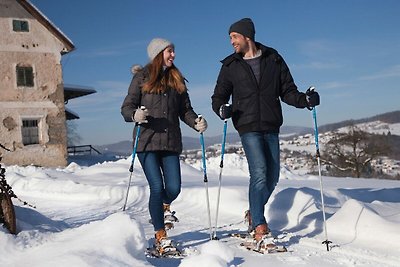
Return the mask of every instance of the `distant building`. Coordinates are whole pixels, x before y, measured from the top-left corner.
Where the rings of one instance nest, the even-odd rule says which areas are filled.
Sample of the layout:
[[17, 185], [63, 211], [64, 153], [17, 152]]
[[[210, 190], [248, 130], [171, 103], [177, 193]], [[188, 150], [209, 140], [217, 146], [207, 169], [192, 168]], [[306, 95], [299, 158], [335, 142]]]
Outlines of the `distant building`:
[[65, 166], [67, 162], [67, 138], [66, 119], [75, 119], [79, 117], [71, 111], [66, 111], [65, 104], [69, 99], [96, 92], [92, 89], [84, 89], [77, 87], [70, 87], [64, 94], [61, 60], [62, 55], [71, 52], [75, 48], [71, 40], [67, 37], [33, 5], [28, 0], [0, 0], [0, 57], [1, 61], [0, 68], [0, 143], [14, 152], [3, 153], [3, 162], [7, 164], [47, 166], [45, 167]]

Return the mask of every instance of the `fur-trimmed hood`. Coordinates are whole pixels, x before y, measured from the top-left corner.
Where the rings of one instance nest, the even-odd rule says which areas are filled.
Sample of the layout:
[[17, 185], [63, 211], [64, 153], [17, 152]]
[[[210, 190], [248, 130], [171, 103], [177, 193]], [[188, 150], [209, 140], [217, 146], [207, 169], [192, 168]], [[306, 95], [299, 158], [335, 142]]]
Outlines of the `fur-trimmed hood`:
[[140, 71], [143, 70], [143, 66], [139, 64], [135, 64], [133, 65], [132, 65], [131, 69], [131, 73], [134, 75]]

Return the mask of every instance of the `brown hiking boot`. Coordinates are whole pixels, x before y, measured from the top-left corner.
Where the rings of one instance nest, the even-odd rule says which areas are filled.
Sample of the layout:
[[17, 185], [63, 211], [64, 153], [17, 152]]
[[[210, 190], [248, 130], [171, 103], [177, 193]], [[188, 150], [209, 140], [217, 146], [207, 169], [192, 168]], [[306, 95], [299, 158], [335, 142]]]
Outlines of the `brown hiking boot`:
[[171, 211], [170, 206], [170, 204], [163, 204], [164, 218], [164, 223], [166, 230], [171, 230], [169, 229], [174, 228], [174, 224], [175, 222], [179, 222], [178, 218], [175, 215], [175, 211]]
[[259, 224], [255, 229], [254, 239], [258, 242], [259, 241], [265, 237], [265, 236], [269, 234], [269, 229], [267, 224]]
[[155, 234], [155, 248], [157, 252], [156, 255], [158, 256], [165, 257], [174, 256], [178, 256], [180, 255], [180, 251], [176, 248], [172, 241], [168, 238], [165, 229], [159, 229]]
[[155, 234], [155, 244], [156, 246], [160, 245], [162, 240], [165, 239], [167, 239], [167, 234], [165, 230], [166, 229], [162, 229], [158, 230]]
[[171, 212], [170, 209], [170, 204], [165, 204], [164, 202], [163, 207], [164, 214], [166, 212]]

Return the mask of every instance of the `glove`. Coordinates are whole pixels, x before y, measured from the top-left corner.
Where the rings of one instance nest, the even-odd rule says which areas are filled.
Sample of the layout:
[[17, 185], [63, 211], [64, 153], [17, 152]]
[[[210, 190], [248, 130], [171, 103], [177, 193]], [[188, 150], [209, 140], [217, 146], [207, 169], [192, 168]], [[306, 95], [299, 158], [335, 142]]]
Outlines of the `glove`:
[[207, 121], [203, 118], [205, 117], [199, 117], [195, 119], [195, 123], [194, 127], [198, 132], [203, 133], [207, 128]]
[[139, 124], [143, 123], [147, 123], [147, 117], [149, 114], [148, 110], [145, 108], [141, 107], [136, 110], [133, 117], [134, 121], [139, 123]]
[[306, 100], [309, 108], [310, 107], [314, 107], [320, 104], [320, 97], [318, 93], [319, 92], [314, 91], [315, 87], [310, 87], [306, 92]]
[[232, 105], [228, 104], [223, 104], [225, 105], [221, 105], [219, 111], [219, 115], [222, 120], [228, 119], [232, 117]]

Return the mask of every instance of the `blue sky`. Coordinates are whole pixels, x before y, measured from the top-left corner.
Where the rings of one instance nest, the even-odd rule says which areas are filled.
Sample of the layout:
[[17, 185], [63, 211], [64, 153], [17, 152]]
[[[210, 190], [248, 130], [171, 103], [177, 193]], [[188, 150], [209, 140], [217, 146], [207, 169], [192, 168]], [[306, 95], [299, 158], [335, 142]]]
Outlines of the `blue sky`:
[[[175, 63], [189, 81], [188, 88], [195, 111], [204, 115], [210, 125], [205, 135], [214, 136], [222, 133], [222, 122], [211, 110], [211, 97], [220, 67], [220, 60], [233, 52], [228, 35], [228, 28], [234, 22], [244, 17], [252, 17], [256, 28], [256, 40], [278, 50], [288, 64], [300, 91], [305, 91], [311, 84], [316, 87], [321, 96], [321, 105], [317, 108], [319, 125], [350, 119], [362, 118], [400, 109], [400, 15], [400, 0], [337, 0], [280, 0], [272, 1], [260, 0], [246, 1], [188, 0], [157, 1], [153, 0], [120, 0], [116, 1], [80, 0], [61, 1], [31, 0], [46, 16], [70, 38], [77, 49], [62, 58], [64, 83], [94, 87], [96, 94], [72, 100], [66, 105], [82, 118], [75, 121], [83, 144], [102, 145], [130, 139], [133, 125], [124, 122], [120, 112], [120, 107], [132, 77], [130, 69], [133, 64], [145, 65], [148, 61], [146, 48], [152, 38], [159, 37], [168, 39], [175, 43], [176, 49]], [[311, 112], [284, 105], [284, 125], [313, 127]], [[196, 132], [182, 123], [183, 134], [187, 136], [197, 136]], [[227, 131], [235, 131], [230, 123]]]

